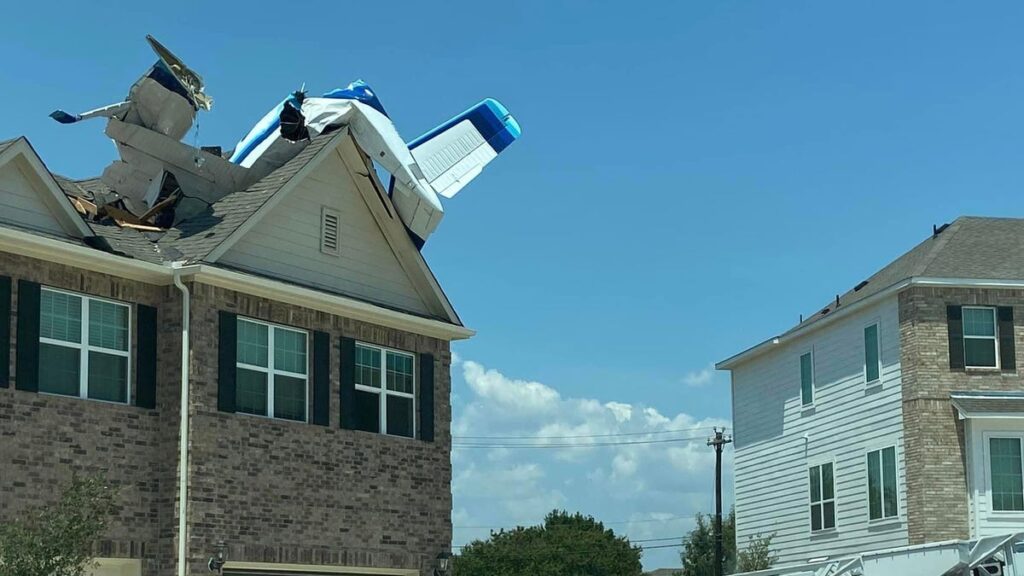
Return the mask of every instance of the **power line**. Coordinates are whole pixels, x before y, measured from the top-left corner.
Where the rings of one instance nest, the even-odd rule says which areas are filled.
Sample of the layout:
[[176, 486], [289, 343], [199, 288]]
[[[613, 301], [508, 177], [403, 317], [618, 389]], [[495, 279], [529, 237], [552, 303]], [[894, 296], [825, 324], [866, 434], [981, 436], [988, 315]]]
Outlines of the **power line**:
[[510, 444], [488, 443], [453, 443], [451, 448], [542, 448], [549, 449], [572, 448], [586, 448], [629, 445], [654, 444], [688, 442], [700, 440], [707, 440], [706, 436], [701, 436], [697, 437], [693, 437], [653, 440], [610, 442], [578, 443], [545, 444], [537, 443], [518, 443]]
[[694, 432], [702, 430], [713, 430], [713, 427], [696, 427], [683, 429], [640, 432], [631, 432], [600, 434], [576, 435], [555, 435], [551, 436], [535, 435], [517, 435], [504, 436], [500, 435], [488, 436], [468, 436], [453, 435], [452, 438], [459, 440], [482, 440], [493, 439], [498, 440], [531, 439], [570, 439], [593, 438], [602, 438], [626, 436], [635, 436], [689, 432]]

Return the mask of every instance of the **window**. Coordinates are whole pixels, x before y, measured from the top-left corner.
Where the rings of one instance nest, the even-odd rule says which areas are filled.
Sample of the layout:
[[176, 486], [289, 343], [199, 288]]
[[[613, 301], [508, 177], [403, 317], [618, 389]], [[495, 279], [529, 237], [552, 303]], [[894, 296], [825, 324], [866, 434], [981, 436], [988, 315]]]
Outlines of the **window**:
[[308, 359], [307, 350], [308, 334], [303, 331], [240, 318], [237, 321], [237, 353], [236, 410], [238, 412], [305, 422], [308, 402]]
[[807, 406], [813, 403], [814, 390], [813, 389], [813, 361], [812, 352], [808, 352], [800, 356], [801, 397], [803, 406]]
[[832, 462], [809, 467], [811, 531], [827, 530], [835, 527], [835, 504], [833, 470]]
[[867, 453], [868, 485], [869, 509], [869, 520], [876, 520], [897, 517], [898, 513], [897, 480], [895, 447], [889, 447]]
[[992, 509], [996, 511], [1024, 511], [1024, 482], [1022, 482], [1022, 445], [1021, 438], [989, 438], [989, 444], [992, 499]]
[[993, 368], [998, 366], [998, 350], [996, 326], [996, 309], [989, 307], [962, 307], [965, 367]]
[[40, 295], [39, 391], [44, 392], [127, 404], [129, 398], [129, 363], [130, 337], [129, 332], [130, 310], [128, 305], [71, 293], [43, 288]]
[[412, 438], [415, 434], [415, 400], [414, 355], [363, 344], [357, 344], [355, 365], [356, 429]]
[[880, 377], [880, 349], [878, 333], [878, 324], [872, 324], [864, 329], [864, 346], [865, 354], [864, 358], [865, 366], [865, 383], [874, 383], [878, 381]]
[[321, 252], [331, 255], [338, 255], [339, 251], [339, 225], [340, 217], [339, 213], [329, 208], [322, 207], [321, 234]]

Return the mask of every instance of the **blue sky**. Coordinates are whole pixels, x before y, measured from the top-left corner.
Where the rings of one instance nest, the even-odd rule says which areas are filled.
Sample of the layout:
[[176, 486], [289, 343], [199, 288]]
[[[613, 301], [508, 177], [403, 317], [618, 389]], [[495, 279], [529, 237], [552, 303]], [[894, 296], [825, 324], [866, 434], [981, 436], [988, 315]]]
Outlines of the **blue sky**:
[[[603, 433], [703, 428], [729, 419], [727, 376], [707, 371], [711, 364], [788, 327], [926, 236], [932, 227], [962, 214], [1021, 216], [1024, 89], [1024, 4], [1007, 2], [544, 2], [495, 4], [478, 2], [244, 4], [180, 1], [180, 13], [133, 3], [86, 10], [71, 2], [17, 3], [0, 40], [0, 104], [7, 113], [0, 138], [26, 134], [52, 170], [76, 177], [97, 175], [115, 154], [99, 123], [64, 128], [45, 117], [54, 107], [81, 110], [116, 101], [153, 60], [143, 36], [151, 32], [203, 75], [216, 106], [200, 117], [200, 143], [230, 147], [276, 102], [303, 83], [316, 93], [362, 78], [376, 89], [400, 131], [410, 139], [487, 95], [501, 99], [520, 120], [525, 135], [454, 201], [424, 253], [467, 324], [479, 331], [477, 338], [453, 346], [460, 359], [453, 368], [456, 433], [465, 435]], [[591, 513], [637, 539], [681, 535], [694, 511], [710, 507], [711, 472], [708, 448], [694, 443], [672, 447], [636, 446], [557, 450], [462, 450], [455, 453], [455, 544], [488, 531], [477, 527], [537, 521], [552, 505]], [[644, 558], [648, 568], [677, 562], [673, 549], [656, 549]]]

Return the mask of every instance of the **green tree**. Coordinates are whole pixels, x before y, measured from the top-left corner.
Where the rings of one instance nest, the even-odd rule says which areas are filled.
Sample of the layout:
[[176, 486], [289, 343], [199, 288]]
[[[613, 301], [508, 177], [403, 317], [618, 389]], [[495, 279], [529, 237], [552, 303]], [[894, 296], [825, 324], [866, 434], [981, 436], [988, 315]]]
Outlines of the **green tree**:
[[469, 543], [454, 560], [454, 573], [460, 576], [638, 576], [642, 574], [641, 558], [642, 548], [631, 545], [625, 537], [619, 537], [591, 517], [556, 510], [545, 516], [544, 525], [492, 532], [488, 540]]
[[[749, 538], [747, 546], [737, 553], [735, 533], [735, 511], [731, 510], [722, 522], [723, 542], [724, 574], [732, 574], [738, 572], [745, 572], [770, 568], [775, 560], [770, 551], [770, 545], [773, 535], [763, 537], [759, 535]], [[696, 526], [683, 540], [683, 549], [680, 553], [682, 564], [681, 576], [712, 576], [714, 572], [714, 553], [715, 549], [714, 530], [714, 516], [698, 513], [695, 518]]]
[[31, 510], [20, 518], [0, 525], [0, 576], [82, 576], [91, 565], [93, 543], [105, 533], [108, 520], [113, 510], [115, 491], [102, 477], [74, 478], [56, 504]]

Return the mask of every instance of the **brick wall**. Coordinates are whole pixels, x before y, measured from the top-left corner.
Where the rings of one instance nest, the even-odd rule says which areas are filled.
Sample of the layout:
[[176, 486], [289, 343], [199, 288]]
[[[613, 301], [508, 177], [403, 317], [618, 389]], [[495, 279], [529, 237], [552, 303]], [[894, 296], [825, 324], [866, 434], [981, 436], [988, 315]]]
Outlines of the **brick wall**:
[[[193, 285], [192, 326], [194, 333], [192, 353], [190, 518], [189, 551], [192, 571], [199, 574], [218, 540], [226, 541], [230, 560], [313, 564], [331, 564], [420, 569], [426, 575], [438, 553], [449, 549], [451, 543], [450, 382], [449, 343], [204, 285]], [[303, 329], [325, 331], [331, 335], [331, 386], [330, 427], [217, 412], [217, 318], [219, 310]], [[435, 443], [339, 429], [340, 401], [339, 340], [341, 336], [412, 352], [435, 355]]]
[[906, 468], [908, 497], [908, 525], [911, 544], [969, 537], [969, 515], [964, 428], [949, 400], [949, 393], [955, 390], [1022, 390], [1024, 384], [1018, 372], [979, 371], [955, 372], [950, 370], [946, 310], [947, 305], [1014, 306], [1016, 355], [1018, 368], [1024, 343], [1024, 290], [1000, 290], [914, 287], [902, 292], [899, 296]]
[[[193, 283], [190, 414], [189, 574], [208, 574], [205, 563], [218, 541], [226, 541], [229, 560], [413, 568], [428, 574], [435, 556], [451, 544], [450, 355], [447, 342]], [[144, 576], [171, 576], [176, 569], [178, 412], [180, 372], [180, 299], [175, 287], [157, 287], [7, 254], [0, 254], [0, 273], [14, 280], [13, 311], [17, 309], [17, 280], [25, 279], [61, 289], [158, 307], [158, 385], [156, 410], [16, 390], [0, 388], [0, 521], [20, 516], [28, 507], [55, 502], [71, 475], [104, 472], [119, 489], [116, 516], [98, 551], [100, 556], [142, 558]], [[217, 412], [217, 312], [225, 308], [240, 315], [331, 334], [330, 427]], [[435, 439], [433, 443], [340, 429], [338, 340], [341, 336], [418, 353], [429, 352], [435, 356]], [[12, 340], [17, 337], [12, 313]], [[13, 377], [15, 355], [10, 351]]]
[[158, 307], [160, 324], [157, 410], [151, 409], [15, 390], [14, 373], [16, 335], [14, 313], [10, 319], [12, 346], [10, 351], [12, 386], [0, 390], [0, 521], [18, 517], [33, 506], [53, 504], [73, 476], [103, 473], [118, 490], [115, 517], [97, 552], [102, 556], [143, 558], [146, 574], [160, 574], [169, 567], [171, 543], [161, 543], [159, 535], [166, 535], [173, 522], [173, 491], [177, 453], [173, 438], [177, 413], [177, 364], [168, 360], [179, 357], [176, 333], [180, 318], [170, 290], [82, 270], [61, 266], [0, 252], [0, 274], [13, 278], [12, 309], [17, 310], [17, 281], [21, 279], [81, 293]]

